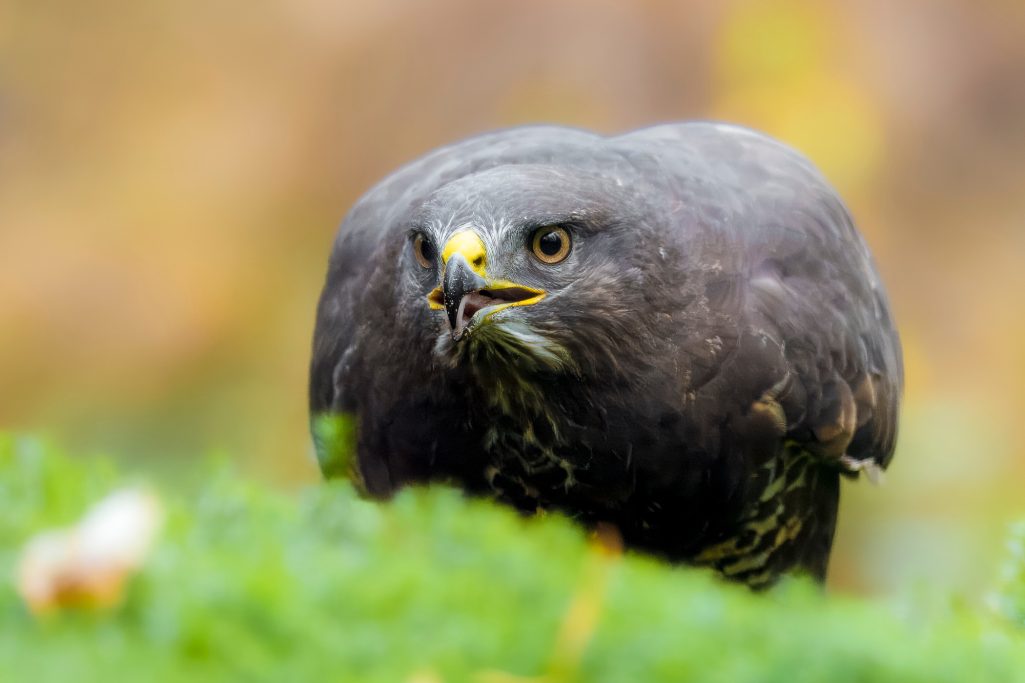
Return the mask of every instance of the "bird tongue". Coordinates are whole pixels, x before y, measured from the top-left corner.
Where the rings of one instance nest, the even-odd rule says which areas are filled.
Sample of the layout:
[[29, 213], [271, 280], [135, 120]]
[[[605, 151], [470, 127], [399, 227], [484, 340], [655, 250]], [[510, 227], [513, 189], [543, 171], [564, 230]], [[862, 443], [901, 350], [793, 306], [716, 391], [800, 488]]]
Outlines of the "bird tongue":
[[462, 336], [467, 326], [477, 312], [481, 309], [498, 302], [496, 300], [483, 295], [478, 292], [470, 292], [462, 297], [458, 309], [456, 319], [456, 325], [452, 333], [455, 340], [459, 340]]
[[519, 287], [506, 287], [508, 288], [491, 289], [472, 291], [464, 295], [460, 301], [457, 310], [455, 326], [452, 332], [453, 340], [458, 341], [463, 335], [466, 328], [477, 312], [484, 308], [505, 303], [514, 303], [535, 296], [537, 292]]

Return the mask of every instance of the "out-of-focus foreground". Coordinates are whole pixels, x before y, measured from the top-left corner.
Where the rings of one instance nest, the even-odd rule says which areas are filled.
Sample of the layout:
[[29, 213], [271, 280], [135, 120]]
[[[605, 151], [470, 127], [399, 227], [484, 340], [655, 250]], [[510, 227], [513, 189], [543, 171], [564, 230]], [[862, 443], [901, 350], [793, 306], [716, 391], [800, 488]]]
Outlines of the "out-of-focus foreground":
[[[953, 606], [949, 600], [904, 599], [897, 610], [878, 601], [827, 596], [810, 583], [789, 581], [767, 596], [718, 581], [705, 571], [671, 567], [645, 558], [612, 554], [558, 515], [529, 519], [447, 489], [407, 490], [387, 505], [360, 501], [346, 482], [310, 488], [296, 499], [253, 484], [235, 471], [205, 467], [204, 483], [182, 495], [148, 494], [166, 504], [168, 521], [147, 561], [113, 591], [100, 582], [71, 584], [76, 574], [64, 572], [54, 599], [32, 618], [5, 575], [15, 546], [42, 529], [75, 521], [92, 503], [125, 483], [109, 464], [87, 459], [72, 461], [37, 442], [0, 435], [0, 489], [6, 508], [0, 524], [0, 674], [3, 681], [218, 680], [293, 681], [319, 680], [495, 683], [716, 680], [734, 683], [812, 683], [827, 680], [885, 683], [961, 683], [965, 681], [1020, 681], [1025, 669], [1025, 560], [1020, 553], [1006, 561], [1009, 581], [1000, 588], [999, 611]], [[96, 530], [128, 541], [123, 524], [108, 515]], [[79, 552], [66, 558], [95, 575], [97, 553]], [[79, 525], [99, 522], [96, 507]]]
[[908, 390], [902, 437], [886, 487], [846, 486], [832, 574], [836, 586], [889, 591], [921, 577], [971, 592], [990, 581], [1008, 521], [1024, 510], [1025, 446], [1018, 437], [1025, 395], [1017, 388], [1025, 363], [1025, 3], [1006, 1], [819, 2], [484, 2], [470, 1], [343, 3], [309, 0], [286, 3], [104, 2], [81, 5], [13, 0], [0, 11], [0, 426], [55, 434], [76, 451], [101, 449], [168, 464], [217, 447], [236, 453], [261, 474], [295, 482], [315, 479], [306, 433], [305, 374], [314, 308], [333, 231], [351, 203], [386, 172], [435, 146], [490, 128], [545, 120], [613, 132], [668, 120], [715, 117], [760, 128], [796, 146], [817, 162], [850, 204], [888, 285], [905, 344]]

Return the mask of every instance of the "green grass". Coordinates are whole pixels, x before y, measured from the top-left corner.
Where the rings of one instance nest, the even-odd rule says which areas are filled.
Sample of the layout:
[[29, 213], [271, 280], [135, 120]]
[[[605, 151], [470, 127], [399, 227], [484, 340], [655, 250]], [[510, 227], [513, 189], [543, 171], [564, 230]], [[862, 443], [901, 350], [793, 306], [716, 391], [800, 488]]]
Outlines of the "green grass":
[[1025, 629], [1025, 521], [1015, 526], [1012, 530], [1007, 544], [1008, 558], [1005, 563], [1003, 575], [998, 592], [993, 597], [993, 603], [997, 611], [1014, 623]]
[[18, 548], [37, 530], [75, 521], [90, 504], [126, 481], [109, 462], [68, 458], [36, 441], [0, 436], [0, 681], [222, 680], [314, 681], [505, 681], [542, 676], [552, 681], [885, 682], [1025, 681], [1025, 557], [1019, 536], [999, 603], [1002, 616], [947, 601], [938, 608], [898, 610], [882, 603], [825, 595], [814, 586], [794, 581], [761, 596], [721, 583], [701, 571], [667, 567], [640, 557], [609, 558], [594, 548], [576, 527], [557, 517], [526, 520], [482, 501], [468, 501], [450, 489], [410, 490], [385, 505], [361, 501], [348, 484], [336, 481], [291, 497], [245, 481], [226, 468], [211, 467], [203, 484], [188, 493], [161, 491], [169, 516], [159, 543], [144, 570], [131, 583], [123, 606], [106, 612], [70, 611], [39, 620], [28, 612], [11, 584]]

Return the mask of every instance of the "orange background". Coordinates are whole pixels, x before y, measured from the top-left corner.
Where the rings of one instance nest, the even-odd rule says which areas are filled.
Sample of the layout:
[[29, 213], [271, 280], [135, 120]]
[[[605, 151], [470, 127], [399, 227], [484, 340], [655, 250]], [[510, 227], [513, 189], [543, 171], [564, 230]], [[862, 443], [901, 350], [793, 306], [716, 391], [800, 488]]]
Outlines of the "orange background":
[[976, 596], [994, 578], [1006, 522], [1025, 515], [1025, 390], [1025, 2], [961, 0], [774, 2], [384, 0], [366, 3], [301, 0], [290, 2], [195, 1], [64, 3], [6, 0], [0, 14], [0, 427], [50, 434], [75, 452], [113, 452], [164, 468], [222, 448], [258, 476], [293, 485], [316, 480], [306, 433], [305, 375], [315, 305], [333, 232], [352, 201], [390, 170], [440, 144], [493, 128], [532, 122], [564, 123], [610, 133], [669, 120], [716, 117], [766, 130], [807, 153], [839, 187], [877, 257], [904, 337], [908, 382], [902, 436], [886, 487], [846, 486], [831, 582], [842, 589], [889, 593], [922, 579]]

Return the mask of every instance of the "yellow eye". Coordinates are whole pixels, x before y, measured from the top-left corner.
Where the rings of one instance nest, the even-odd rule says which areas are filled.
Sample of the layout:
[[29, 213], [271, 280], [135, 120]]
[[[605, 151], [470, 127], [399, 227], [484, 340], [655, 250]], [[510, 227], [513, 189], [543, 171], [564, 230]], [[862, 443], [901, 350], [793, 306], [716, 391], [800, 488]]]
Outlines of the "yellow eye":
[[531, 239], [531, 246], [534, 256], [544, 263], [549, 264], [555, 264], [564, 260], [570, 252], [571, 240], [567, 230], [558, 226], [546, 226], [535, 231]]
[[413, 249], [415, 257], [419, 265], [426, 269], [432, 267], [436, 253], [433, 246], [422, 234], [417, 234], [413, 243]]

